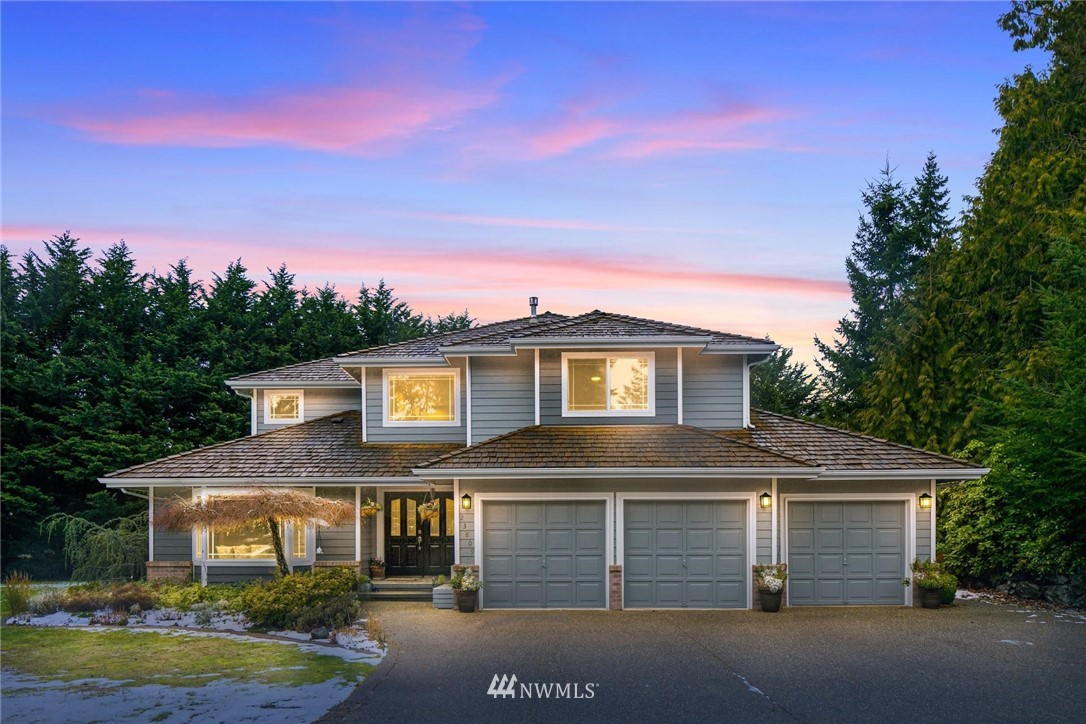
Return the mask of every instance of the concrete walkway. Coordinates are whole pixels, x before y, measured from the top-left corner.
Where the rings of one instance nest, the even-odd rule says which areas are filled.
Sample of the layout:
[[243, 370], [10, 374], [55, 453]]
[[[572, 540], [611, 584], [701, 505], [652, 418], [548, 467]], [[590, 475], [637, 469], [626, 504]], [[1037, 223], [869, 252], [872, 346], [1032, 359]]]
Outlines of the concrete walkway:
[[[935, 611], [900, 608], [797, 608], [770, 615], [757, 611], [483, 611], [471, 614], [434, 610], [425, 604], [383, 603], [371, 605], [391, 642], [390, 655], [347, 701], [331, 710], [322, 721], [643, 721], [647, 719], [733, 721], [873, 721], [1011, 721], [1080, 722], [1086, 719], [1086, 615], [1026, 611], [985, 602], [969, 601]], [[494, 697], [487, 694], [495, 675], [517, 676], [516, 697]], [[570, 685], [567, 690], [550, 688], [550, 698], [539, 698], [548, 684]]]

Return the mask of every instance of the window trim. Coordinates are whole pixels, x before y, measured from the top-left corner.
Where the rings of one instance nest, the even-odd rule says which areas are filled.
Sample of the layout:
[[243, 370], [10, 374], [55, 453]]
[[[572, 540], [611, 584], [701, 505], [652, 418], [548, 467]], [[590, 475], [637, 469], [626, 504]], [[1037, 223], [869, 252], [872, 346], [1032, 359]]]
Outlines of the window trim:
[[[649, 350], [609, 351], [611, 350], [596, 352], [563, 352], [561, 356], [561, 395], [562, 417], [654, 417], [656, 413], [655, 374], [655, 352]], [[598, 359], [603, 357], [608, 378], [608, 391], [610, 386], [610, 359], [648, 359], [648, 401], [649, 405], [647, 410], [628, 410], [572, 411], [568, 409], [568, 396], [569, 374], [568, 359]], [[608, 392], [607, 403], [610, 406], [610, 393]]]
[[[382, 423], [384, 427], [459, 427], [461, 423], [461, 377], [459, 368], [452, 367], [429, 368], [425, 367], [411, 367], [407, 368], [382, 368]], [[391, 420], [389, 414], [390, 375], [439, 375], [452, 377], [454, 383], [453, 390], [453, 420], [425, 420], [421, 421]]]
[[[263, 399], [263, 416], [265, 425], [285, 425], [299, 423], [305, 421], [304, 402], [304, 389], [265, 389]], [[271, 400], [272, 396], [294, 395], [298, 395], [299, 400], [298, 409], [298, 416], [289, 420], [281, 419], [272, 419], [270, 415], [271, 411]]]
[[[212, 566], [232, 566], [243, 565], [259, 567], [276, 567], [278, 563], [274, 556], [270, 558], [220, 558], [210, 556], [210, 526], [193, 527], [192, 538], [193, 561], [201, 565]], [[306, 557], [301, 558], [295, 557], [293, 544], [295, 523], [284, 521], [284, 540], [287, 562], [290, 567], [312, 565], [316, 559], [316, 525], [305, 524]], [[193, 500], [205, 500], [212, 495], [233, 495], [249, 493], [251, 489], [239, 488], [218, 488], [201, 487], [192, 489]], [[301, 487], [292, 489], [304, 491], [316, 496], [315, 487]]]

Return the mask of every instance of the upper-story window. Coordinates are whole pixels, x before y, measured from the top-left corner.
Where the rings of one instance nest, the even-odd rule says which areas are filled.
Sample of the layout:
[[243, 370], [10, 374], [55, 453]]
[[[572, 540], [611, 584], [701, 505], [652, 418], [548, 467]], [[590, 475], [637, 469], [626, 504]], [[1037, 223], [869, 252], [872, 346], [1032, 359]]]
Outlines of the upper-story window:
[[563, 416], [635, 415], [650, 416], [654, 414], [655, 397], [654, 390], [654, 355], [651, 351], [625, 353], [563, 353], [562, 361]]
[[267, 390], [264, 395], [264, 424], [286, 424], [304, 421], [304, 395], [302, 390]]
[[384, 374], [384, 424], [389, 426], [412, 425], [459, 426], [459, 404], [460, 392], [459, 369], [425, 370], [395, 370], [385, 369]]

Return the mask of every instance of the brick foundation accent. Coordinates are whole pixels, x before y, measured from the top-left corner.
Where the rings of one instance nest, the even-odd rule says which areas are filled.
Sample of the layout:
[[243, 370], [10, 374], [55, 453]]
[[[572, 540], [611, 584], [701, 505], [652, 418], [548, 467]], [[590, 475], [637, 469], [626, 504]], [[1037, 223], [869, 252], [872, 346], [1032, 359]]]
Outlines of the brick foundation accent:
[[365, 572], [362, 569], [362, 564], [360, 561], [348, 560], [342, 560], [340, 561], [315, 561], [313, 565], [313, 569], [331, 568], [344, 567], [349, 568], [356, 573], [368, 573], [368, 567]]
[[622, 610], [623, 582], [621, 565], [609, 565], [609, 592], [610, 596], [609, 605], [609, 610]]
[[[787, 564], [782, 563], [771, 565], [752, 565], [752, 571], [753, 607], [760, 610], [760, 601], [758, 589], [758, 575], [761, 570], [768, 568], [778, 568], [786, 572], [787, 570]], [[782, 607], [788, 606], [787, 595], [787, 586], [786, 584], [782, 597]]]
[[186, 561], [147, 561], [146, 566], [147, 580], [165, 580], [183, 583], [187, 583], [193, 581], [193, 563]]

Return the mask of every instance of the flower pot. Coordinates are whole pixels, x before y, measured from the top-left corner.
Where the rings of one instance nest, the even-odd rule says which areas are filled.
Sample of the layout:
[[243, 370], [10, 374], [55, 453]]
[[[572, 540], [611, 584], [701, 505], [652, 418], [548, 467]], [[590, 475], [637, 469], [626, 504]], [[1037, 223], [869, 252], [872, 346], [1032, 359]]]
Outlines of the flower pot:
[[938, 588], [931, 589], [927, 588], [919, 587], [918, 590], [921, 606], [924, 608], [934, 609], [939, 608], [942, 601], [942, 590]]
[[370, 572], [370, 576], [372, 580], [378, 580], [385, 579], [385, 566], [372, 566], [372, 564], [369, 568]]
[[478, 591], [453, 591], [457, 609], [463, 613], [470, 613], [475, 611], [477, 607], [478, 597]]
[[759, 589], [759, 594], [762, 610], [765, 612], [779, 612], [781, 606], [783, 591], [772, 592], [768, 589]]

